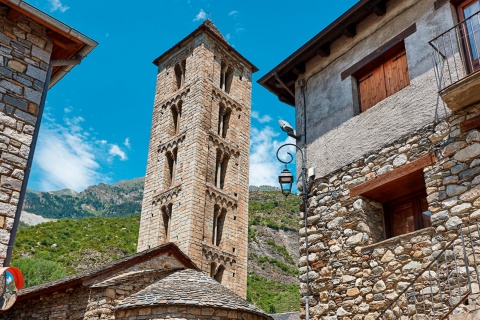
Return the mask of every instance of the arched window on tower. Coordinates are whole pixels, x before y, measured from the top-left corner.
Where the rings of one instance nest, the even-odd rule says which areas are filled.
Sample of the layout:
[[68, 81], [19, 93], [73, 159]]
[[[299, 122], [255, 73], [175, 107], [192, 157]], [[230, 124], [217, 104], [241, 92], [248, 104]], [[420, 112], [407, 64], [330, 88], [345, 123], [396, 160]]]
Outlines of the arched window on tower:
[[169, 152], [167, 152], [166, 157], [167, 170], [166, 175], [166, 186], [169, 187], [173, 185], [175, 181], [176, 166], [177, 160], [177, 149], [176, 147], [173, 151]]
[[182, 106], [183, 102], [181, 101], [179, 101], [177, 105], [174, 105], [171, 107], [172, 119], [173, 126], [172, 131], [172, 135], [175, 135], [179, 133], [180, 131], [180, 123], [182, 110]]
[[215, 177], [215, 186], [220, 189], [224, 189], [225, 184], [225, 180], [227, 172], [227, 169], [229, 158], [227, 154], [223, 154], [221, 150], [217, 150], [216, 166]]
[[214, 276], [213, 277], [217, 282], [222, 283], [222, 280], [225, 268], [223, 265], [219, 265], [221, 266], [218, 266], [217, 270]]
[[216, 246], [220, 246], [222, 242], [223, 229], [225, 224], [226, 213], [226, 209], [222, 209], [217, 205], [215, 205], [214, 210], [213, 225], [212, 244]]
[[225, 63], [226, 62], [222, 62], [221, 65], [220, 86], [220, 88], [229, 94], [231, 89], [231, 87], [233, 80], [233, 68]]
[[170, 236], [171, 220], [173, 204], [169, 204], [168, 206], [163, 206], [161, 210], [162, 212], [162, 216], [164, 231], [164, 236], [165, 242], [169, 242], [170, 240]]
[[222, 104], [220, 104], [219, 107], [219, 113], [218, 130], [217, 132], [221, 137], [226, 138], [227, 133], [229, 126], [229, 122], [231, 113], [231, 109], [227, 108]]
[[183, 87], [185, 82], [186, 61], [187, 60], [184, 60], [180, 63], [177, 63], [174, 68], [175, 79], [176, 89], [177, 90]]

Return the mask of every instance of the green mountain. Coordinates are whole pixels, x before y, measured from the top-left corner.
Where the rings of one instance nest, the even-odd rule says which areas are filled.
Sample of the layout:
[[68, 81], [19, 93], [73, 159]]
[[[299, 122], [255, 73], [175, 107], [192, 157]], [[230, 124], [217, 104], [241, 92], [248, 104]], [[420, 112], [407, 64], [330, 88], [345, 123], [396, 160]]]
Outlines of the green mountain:
[[63, 218], [79, 219], [87, 217], [123, 217], [136, 214], [140, 214], [143, 195], [144, 178], [138, 178], [128, 181], [123, 181], [110, 185], [102, 183], [96, 186], [91, 186], [79, 193], [69, 189], [65, 189], [51, 192], [43, 192], [27, 190], [23, 210], [35, 214], [48, 218], [58, 219]]
[[[66, 189], [53, 192], [29, 191], [25, 203], [24, 210], [47, 218], [62, 218], [57, 221], [41, 223], [35, 226], [22, 225], [17, 235], [12, 264], [18, 267], [24, 272], [27, 286], [53, 280], [94, 267], [136, 252], [143, 187], [143, 179], [136, 179], [129, 181], [123, 181], [112, 185], [102, 184], [90, 187], [79, 193]], [[247, 299], [268, 313], [294, 311], [299, 310], [298, 272], [296, 262], [299, 258], [298, 247], [298, 214], [299, 200], [297, 196], [286, 198], [278, 191], [250, 191], [248, 237], [249, 243]], [[274, 186], [255, 190], [275, 190]]]

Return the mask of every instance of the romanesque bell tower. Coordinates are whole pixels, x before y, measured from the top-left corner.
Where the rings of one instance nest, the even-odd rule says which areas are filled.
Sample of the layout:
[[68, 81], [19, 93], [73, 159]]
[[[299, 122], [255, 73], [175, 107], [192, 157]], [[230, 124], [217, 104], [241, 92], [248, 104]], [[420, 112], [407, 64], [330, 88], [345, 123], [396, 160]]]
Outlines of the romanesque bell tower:
[[257, 69], [225, 41], [211, 21], [207, 20], [188, 36], [154, 61], [158, 68], [157, 81], [140, 228], [138, 246], [138, 252], [169, 242], [174, 242], [205, 272], [241, 296], [246, 297], [248, 222], [248, 187], [250, 128], [250, 118], [252, 75]]

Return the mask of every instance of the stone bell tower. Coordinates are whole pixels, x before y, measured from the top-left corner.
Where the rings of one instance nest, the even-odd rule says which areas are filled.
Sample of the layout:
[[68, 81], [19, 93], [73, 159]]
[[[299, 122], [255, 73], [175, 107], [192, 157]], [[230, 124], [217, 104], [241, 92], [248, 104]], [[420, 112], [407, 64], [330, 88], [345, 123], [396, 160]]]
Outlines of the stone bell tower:
[[138, 246], [138, 252], [169, 242], [174, 242], [205, 272], [241, 296], [246, 297], [248, 222], [248, 184], [250, 135], [250, 118], [252, 75], [257, 69], [233, 48], [226, 41], [211, 21], [207, 20], [189, 35], [154, 61], [158, 68], [157, 81], [140, 228]]

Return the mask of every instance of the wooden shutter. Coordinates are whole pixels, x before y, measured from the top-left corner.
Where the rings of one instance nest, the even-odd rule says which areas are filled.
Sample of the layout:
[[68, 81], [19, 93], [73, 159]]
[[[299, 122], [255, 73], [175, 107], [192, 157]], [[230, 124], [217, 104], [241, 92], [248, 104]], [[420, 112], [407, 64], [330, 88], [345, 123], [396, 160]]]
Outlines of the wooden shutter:
[[384, 70], [383, 65], [381, 65], [375, 69], [371, 72], [364, 76], [359, 79], [359, 90], [361, 110], [364, 111], [366, 110], [387, 97], [385, 86]]
[[408, 72], [408, 67], [405, 50], [402, 52], [396, 55], [391, 59], [385, 62], [384, 66], [385, 80], [386, 92], [387, 96], [392, 95], [397, 92], [409, 85], [410, 83]]
[[408, 203], [391, 208], [390, 215], [390, 228], [392, 237], [411, 232], [415, 231], [415, 205], [411, 202], [406, 202]]

